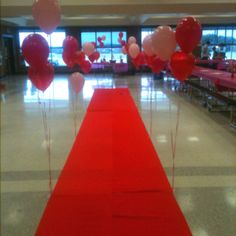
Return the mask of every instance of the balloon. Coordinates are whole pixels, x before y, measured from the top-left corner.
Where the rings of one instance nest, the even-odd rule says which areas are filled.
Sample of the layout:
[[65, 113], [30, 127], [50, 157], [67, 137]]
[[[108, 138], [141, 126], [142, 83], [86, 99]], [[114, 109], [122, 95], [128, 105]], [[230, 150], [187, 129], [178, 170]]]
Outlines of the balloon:
[[125, 40], [121, 40], [121, 45], [124, 46], [125, 46], [126, 43]]
[[39, 66], [45, 64], [46, 64], [49, 54], [49, 47], [47, 42], [44, 38], [44, 37], [38, 34], [29, 34], [24, 40], [22, 46], [22, 51], [24, 59], [28, 62], [27, 63], [33, 66]]
[[176, 46], [175, 34], [169, 26], [159, 26], [152, 35], [152, 47], [154, 52], [160, 59], [164, 61], [169, 59], [175, 50]]
[[81, 73], [77, 72], [76, 72], [72, 74], [71, 75], [69, 78], [70, 83], [72, 88], [74, 91], [74, 92], [79, 93], [82, 89], [84, 85], [84, 77]]
[[97, 61], [100, 57], [100, 53], [97, 51], [94, 52], [94, 53], [89, 56], [89, 60], [93, 63], [95, 61]]
[[144, 38], [143, 43], [143, 49], [146, 55], [150, 56], [154, 54], [152, 46], [152, 39], [151, 35], [148, 35]]
[[74, 54], [73, 59], [74, 62], [79, 65], [85, 60], [85, 56], [84, 52], [80, 51], [76, 51]]
[[184, 81], [189, 75], [191, 75], [194, 65], [194, 56], [191, 54], [187, 54], [184, 52], [178, 52], [180, 51], [176, 52], [172, 55], [170, 63], [171, 70], [175, 78], [180, 81]]
[[91, 42], [94, 46], [95, 49], [96, 47], [96, 42]]
[[151, 68], [152, 68], [154, 61], [157, 56], [156, 55], [148, 56], [145, 54], [145, 58], [147, 65]]
[[132, 60], [133, 64], [137, 67], [138, 67], [145, 64], [146, 63], [145, 56], [144, 52], [140, 52], [137, 57]]
[[83, 51], [85, 54], [85, 55], [89, 56], [94, 52], [95, 48], [95, 47], [92, 43], [88, 42], [85, 42], [83, 45]]
[[80, 66], [81, 66], [81, 70], [86, 74], [90, 72], [91, 70], [91, 65], [89, 61], [86, 60], [82, 62]]
[[156, 57], [153, 59], [152, 66], [151, 68], [153, 73], [157, 73], [161, 72], [164, 68], [166, 64], [166, 62], [162, 61], [160, 58]]
[[100, 38], [104, 41], [106, 40], [106, 36], [104, 35]]
[[187, 18], [183, 18], [177, 25], [176, 30], [176, 40], [183, 52], [188, 53], [192, 52], [195, 47], [200, 43], [202, 35], [202, 30], [200, 22], [193, 17], [185, 17]]
[[75, 53], [78, 49], [79, 45], [78, 47], [78, 41], [75, 37], [71, 36], [67, 36], [64, 40], [63, 42], [63, 46], [64, 52], [65, 50], [68, 54], [72, 54]]
[[135, 58], [137, 57], [140, 51], [140, 49], [138, 45], [139, 44], [134, 43], [130, 45], [129, 49], [128, 53], [129, 52], [130, 57], [134, 59]]
[[97, 40], [100, 44], [102, 40], [102, 38], [100, 37], [98, 37]]
[[104, 43], [102, 41], [100, 44], [101, 49], [102, 48], [104, 47]]
[[120, 32], [119, 34], [119, 38], [121, 38], [122, 40], [123, 36], [123, 32]]
[[128, 43], [128, 44], [132, 45], [130, 44], [135, 44], [137, 40], [136, 39], [135, 37], [131, 36], [130, 38], [129, 36]]
[[74, 54], [69, 53], [65, 51], [63, 51], [62, 56], [63, 60], [65, 63], [69, 68], [73, 68], [76, 63], [76, 60], [75, 62], [76, 58], [75, 59]]
[[32, 14], [34, 18], [36, 23], [41, 29], [41, 30], [47, 34], [51, 34], [56, 28], [59, 24], [61, 19], [61, 11], [60, 6], [57, 0], [35, 0], [33, 4], [32, 10]]
[[54, 69], [52, 65], [48, 62], [47, 63], [39, 67], [31, 66], [29, 67], [28, 74], [29, 78], [34, 86], [38, 89], [44, 92], [49, 86], [51, 83], [53, 79], [54, 75]]

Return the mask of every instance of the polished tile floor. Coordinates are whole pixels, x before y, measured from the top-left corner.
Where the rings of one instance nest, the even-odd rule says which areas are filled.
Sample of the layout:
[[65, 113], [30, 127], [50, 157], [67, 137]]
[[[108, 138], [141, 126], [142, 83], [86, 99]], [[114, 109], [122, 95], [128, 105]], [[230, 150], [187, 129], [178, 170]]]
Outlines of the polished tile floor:
[[[229, 126], [228, 119], [217, 113], [210, 113], [195, 100], [191, 101], [186, 95], [173, 89], [171, 80], [163, 82], [156, 80], [149, 74], [138, 74], [134, 76], [119, 76], [90, 74], [86, 76], [83, 91], [76, 97], [68, 84], [68, 75], [57, 75], [49, 89], [43, 94], [38, 92], [24, 76], [15, 76], [3, 78], [7, 88], [6, 92], [1, 95], [1, 225], [1, 236], [29, 236], [34, 234], [50, 193], [49, 174], [52, 176], [52, 185], [55, 184], [74, 141], [75, 135], [80, 125], [95, 88], [102, 87], [112, 88], [119, 87], [128, 87], [138, 108], [142, 118], [155, 146], [170, 182], [173, 186], [176, 198], [189, 224], [194, 236], [236, 236], [236, 131]], [[48, 147], [51, 152], [51, 173], [49, 173]], [[175, 167], [173, 173], [173, 153], [175, 157]], [[50, 130], [50, 137], [45, 135], [47, 130]]]

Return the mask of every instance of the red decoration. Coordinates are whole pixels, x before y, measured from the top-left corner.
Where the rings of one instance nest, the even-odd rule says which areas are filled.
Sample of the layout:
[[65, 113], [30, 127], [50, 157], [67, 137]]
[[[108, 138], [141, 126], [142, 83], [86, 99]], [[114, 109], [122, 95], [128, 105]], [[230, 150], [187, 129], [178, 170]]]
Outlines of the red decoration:
[[132, 61], [136, 68], [137, 67], [138, 67], [145, 64], [146, 62], [145, 56], [144, 52], [140, 52], [137, 57], [132, 60]]
[[31, 65], [32, 66], [40, 66], [46, 63], [49, 55], [49, 47], [47, 42], [44, 38], [44, 37], [38, 34], [30, 34], [25, 38], [23, 42], [22, 47], [23, 56], [27, 63]]
[[200, 43], [202, 35], [202, 30], [200, 22], [193, 17], [186, 17], [179, 22], [176, 28], [176, 40], [183, 52], [188, 53], [192, 52], [193, 49]]
[[76, 51], [73, 57], [73, 60], [76, 64], [81, 65], [85, 59], [85, 55], [84, 52], [80, 51]]
[[88, 61], [86, 60], [82, 62], [80, 66], [81, 66], [81, 70], [86, 74], [90, 72], [91, 70], [91, 63]]
[[77, 51], [79, 46], [78, 47], [78, 42], [76, 38], [72, 36], [68, 36], [64, 39], [63, 43], [63, 47], [64, 51], [68, 54], [72, 54], [71, 55]]
[[176, 52], [172, 55], [170, 63], [171, 70], [175, 78], [180, 81], [184, 81], [189, 75], [191, 75], [194, 65], [194, 56], [191, 54], [187, 54], [183, 52]]
[[69, 68], [73, 68], [76, 63], [76, 60], [75, 62], [76, 58], [74, 56], [75, 54], [68, 53], [67, 51], [63, 51], [62, 56], [63, 60], [65, 63]]
[[120, 32], [119, 34], [119, 38], [122, 39], [123, 37], [123, 32]]
[[151, 68], [153, 73], [158, 73], [160, 72], [165, 68], [166, 62], [162, 61], [160, 58], [156, 57], [155, 57], [152, 62], [152, 64]]
[[54, 74], [54, 70], [53, 66], [49, 63], [47, 63], [43, 65], [38, 67], [33, 66], [29, 67], [28, 74], [29, 78], [34, 86], [38, 89], [44, 92], [49, 86], [53, 80]]
[[94, 53], [89, 56], [89, 60], [93, 63], [95, 61], [97, 61], [100, 57], [100, 53], [97, 51], [94, 52]]

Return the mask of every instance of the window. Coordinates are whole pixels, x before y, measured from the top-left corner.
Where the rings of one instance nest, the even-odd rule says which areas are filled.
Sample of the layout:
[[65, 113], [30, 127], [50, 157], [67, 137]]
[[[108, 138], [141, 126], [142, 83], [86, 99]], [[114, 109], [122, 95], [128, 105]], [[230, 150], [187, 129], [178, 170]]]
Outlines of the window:
[[[127, 63], [127, 56], [122, 53], [122, 48], [119, 42], [118, 43], [119, 34], [121, 31], [114, 31], [110, 30], [112, 31], [103, 31], [85, 32], [81, 32], [81, 45], [82, 45], [86, 42], [96, 42], [97, 50], [100, 54], [99, 62], [100, 61], [105, 61], [107, 62], [114, 61], [118, 63], [122, 61], [122, 62]], [[106, 38], [103, 42], [104, 43], [104, 47], [100, 47], [100, 45], [97, 39], [103, 36], [107, 37]], [[122, 31], [123, 32], [123, 40], [127, 40], [127, 36], [126, 32]]]
[[[62, 47], [64, 39], [65, 39], [66, 35], [67, 34], [63, 31], [60, 31], [54, 32], [50, 35], [48, 35], [42, 32], [36, 31], [20, 31], [19, 34], [20, 49], [22, 46], [23, 40], [29, 35], [35, 33], [39, 34], [45, 38], [45, 39], [48, 43], [50, 50], [50, 52], [48, 60], [55, 66], [65, 66], [65, 64], [62, 58], [63, 47]], [[25, 61], [25, 65], [28, 66], [28, 65]]]
[[[210, 41], [211, 45], [210, 49], [214, 46], [216, 47], [219, 52], [223, 53], [226, 57], [226, 59], [236, 59], [236, 28], [234, 27], [226, 26], [228, 27], [217, 26], [219, 27], [203, 27], [202, 39], [202, 43], [203, 45], [206, 41]], [[212, 51], [212, 50], [210, 52], [212, 57], [213, 52]]]
[[155, 29], [153, 28], [143, 28], [141, 31], [141, 42], [143, 42], [144, 38], [148, 35], [153, 33]]

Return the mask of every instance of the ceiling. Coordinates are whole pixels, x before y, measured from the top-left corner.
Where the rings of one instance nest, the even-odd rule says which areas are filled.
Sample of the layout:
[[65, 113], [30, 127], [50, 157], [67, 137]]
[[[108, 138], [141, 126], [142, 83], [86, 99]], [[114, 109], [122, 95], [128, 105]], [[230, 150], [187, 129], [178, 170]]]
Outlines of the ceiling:
[[[179, 19], [189, 15], [194, 16], [203, 24], [236, 24], [236, 0], [164, 0], [111, 0], [107, 1], [103, 0], [60, 0], [62, 18], [59, 26], [119, 26], [140, 25], [144, 26], [153, 25], [176, 24]], [[1, 0], [1, 21], [18, 26], [36, 26], [31, 12], [34, 0]]]

